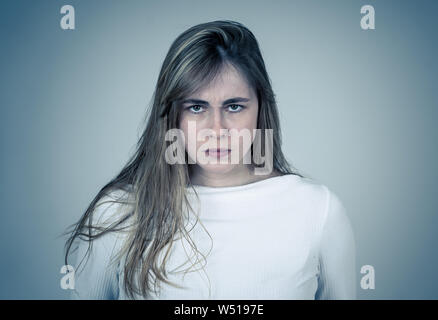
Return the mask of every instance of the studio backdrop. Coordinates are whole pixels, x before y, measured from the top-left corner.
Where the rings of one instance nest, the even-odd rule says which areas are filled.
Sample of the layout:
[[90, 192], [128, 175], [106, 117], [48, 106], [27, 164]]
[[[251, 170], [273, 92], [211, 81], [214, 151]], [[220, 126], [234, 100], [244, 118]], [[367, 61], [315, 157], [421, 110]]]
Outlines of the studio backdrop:
[[133, 152], [144, 125], [145, 112], [150, 102], [162, 62], [173, 40], [182, 32], [195, 24], [222, 19], [235, 20], [247, 26], [257, 37], [276, 97], [281, 118], [283, 150], [290, 163], [301, 172], [326, 185], [342, 199], [352, 224], [357, 246], [357, 295], [359, 299], [436, 299], [438, 281], [437, 232], [438, 158], [437, 141], [438, 97], [437, 76], [438, 72], [437, 1], [376, 1], [372, 0], [296, 1], [226, 0], [222, 1], [58, 0], [9, 0], [0, 2], [0, 53], [1, 161], [0, 286], [0, 299], [65, 299], [70, 295], [61, 285], [65, 237], [59, 236], [68, 226], [77, 221], [99, 189], [119, 171]]

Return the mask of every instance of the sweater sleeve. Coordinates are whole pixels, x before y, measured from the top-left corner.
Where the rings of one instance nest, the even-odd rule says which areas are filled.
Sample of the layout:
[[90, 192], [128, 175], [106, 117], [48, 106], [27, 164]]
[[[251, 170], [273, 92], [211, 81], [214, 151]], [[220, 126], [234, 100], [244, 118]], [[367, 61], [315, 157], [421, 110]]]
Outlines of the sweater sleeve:
[[315, 299], [322, 300], [351, 299], [350, 300], [356, 299], [356, 279], [355, 275], [356, 265], [355, 240], [352, 227], [345, 208], [337, 195], [325, 187], [326, 193], [326, 215], [325, 222], [323, 226], [320, 240], [319, 265], [318, 289], [315, 295]]
[[[119, 263], [113, 259], [117, 251], [119, 240], [117, 233], [113, 232], [109, 232], [99, 237], [94, 239], [88, 255], [86, 255], [89, 244], [87, 240], [77, 239], [78, 243], [77, 255], [74, 267], [75, 271], [75, 287], [70, 296], [71, 299], [90, 300], [118, 299], [119, 293]], [[93, 219], [100, 226], [104, 226], [100, 222], [109, 218], [114, 218], [118, 204], [116, 203], [103, 203], [95, 209]]]

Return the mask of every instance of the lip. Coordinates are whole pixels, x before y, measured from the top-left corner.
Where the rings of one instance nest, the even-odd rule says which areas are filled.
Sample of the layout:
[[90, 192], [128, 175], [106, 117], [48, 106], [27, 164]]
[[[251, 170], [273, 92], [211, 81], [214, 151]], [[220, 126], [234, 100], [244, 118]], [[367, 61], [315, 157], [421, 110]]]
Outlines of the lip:
[[222, 157], [227, 155], [232, 151], [229, 149], [208, 149], [204, 152], [206, 152], [207, 156], [220, 157]]

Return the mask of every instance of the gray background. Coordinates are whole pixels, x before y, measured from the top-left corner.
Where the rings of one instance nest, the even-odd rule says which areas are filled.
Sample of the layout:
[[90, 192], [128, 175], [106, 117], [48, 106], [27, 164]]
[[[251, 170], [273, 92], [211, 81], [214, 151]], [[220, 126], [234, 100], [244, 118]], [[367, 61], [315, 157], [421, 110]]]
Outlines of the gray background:
[[[194, 24], [219, 19], [232, 19], [244, 23], [257, 37], [276, 93], [281, 116], [285, 153], [294, 166], [304, 173], [322, 182], [338, 194], [348, 211], [357, 238], [358, 294], [359, 299], [437, 299], [438, 261], [436, 252], [437, 234], [437, 128], [434, 123], [438, 118], [437, 93], [437, 1], [185, 1], [0, 1], [0, 24], [1, 188], [2, 217], [0, 228], [0, 299], [65, 299], [69, 294], [60, 288], [60, 269], [63, 264], [63, 239], [56, 237], [69, 225], [79, 218], [98, 190], [121, 169], [132, 152], [142, 129], [142, 120], [163, 60], [172, 41], [182, 32]], [[360, 29], [361, 5], [372, 4], [376, 12], [376, 30]], [[76, 30], [62, 30], [60, 9], [63, 4], [74, 5], [76, 12]], [[360, 289], [360, 265], [373, 265], [376, 272], [375, 290]]]

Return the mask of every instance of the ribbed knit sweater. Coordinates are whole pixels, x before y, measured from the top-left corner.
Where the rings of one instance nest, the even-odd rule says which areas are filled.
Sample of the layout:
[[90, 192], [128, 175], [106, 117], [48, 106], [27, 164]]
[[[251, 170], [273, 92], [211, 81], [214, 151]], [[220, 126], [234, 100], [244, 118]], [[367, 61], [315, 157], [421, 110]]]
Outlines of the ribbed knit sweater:
[[[238, 186], [224, 187], [194, 186], [201, 202], [197, 203], [193, 190], [187, 189], [190, 202], [195, 211], [199, 210], [199, 222], [193, 213], [187, 217], [187, 233], [197, 248], [205, 257], [193, 250], [189, 241], [182, 235], [174, 240], [166, 265], [169, 280], [185, 288], [179, 288], [159, 282], [159, 290], [141, 298], [146, 299], [356, 299], [355, 240], [351, 223], [343, 204], [336, 194], [324, 185], [309, 179], [290, 174]], [[128, 299], [123, 284], [124, 258], [111, 263], [127, 236], [113, 232], [94, 240], [92, 249], [83, 266], [75, 273], [75, 289], [70, 296], [75, 299]], [[95, 215], [96, 221], [114, 221], [121, 212], [118, 204], [107, 203], [96, 208]], [[88, 243], [81, 239], [74, 269], [78, 265], [88, 247]], [[111, 198], [117, 198], [121, 194], [114, 194]], [[183, 272], [192, 266], [188, 273]], [[163, 251], [159, 259], [164, 257]]]

